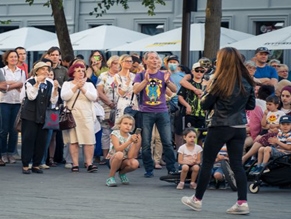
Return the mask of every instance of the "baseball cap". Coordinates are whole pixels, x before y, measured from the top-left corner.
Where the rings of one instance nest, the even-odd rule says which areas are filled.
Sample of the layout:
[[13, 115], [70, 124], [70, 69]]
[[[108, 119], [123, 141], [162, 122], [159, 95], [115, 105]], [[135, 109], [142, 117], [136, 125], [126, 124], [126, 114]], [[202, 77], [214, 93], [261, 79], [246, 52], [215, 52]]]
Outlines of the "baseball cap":
[[291, 116], [287, 115], [283, 115], [285, 116], [281, 116], [279, 123], [281, 124], [282, 123], [291, 123]]
[[178, 56], [174, 55], [170, 55], [169, 57], [168, 55], [167, 62], [169, 62], [170, 60], [174, 60], [179, 62]]
[[255, 52], [255, 54], [259, 53], [260, 52], [264, 52], [270, 54], [270, 52], [268, 48], [266, 47], [258, 47]]
[[201, 67], [199, 68], [203, 68], [203, 67], [200, 62], [197, 62], [193, 64], [192, 69], [192, 70], [196, 70], [194, 69]]

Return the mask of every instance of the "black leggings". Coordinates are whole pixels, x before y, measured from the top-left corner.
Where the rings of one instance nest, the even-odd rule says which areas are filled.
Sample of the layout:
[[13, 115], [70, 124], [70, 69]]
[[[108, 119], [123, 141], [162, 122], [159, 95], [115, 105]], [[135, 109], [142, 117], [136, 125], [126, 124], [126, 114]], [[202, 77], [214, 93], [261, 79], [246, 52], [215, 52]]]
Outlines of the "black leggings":
[[246, 128], [236, 128], [225, 126], [221, 126], [219, 127], [210, 127], [207, 134], [204, 145], [203, 156], [203, 160], [202, 165], [198, 179], [198, 183], [195, 196], [198, 199], [202, 199], [205, 191], [209, 182], [211, 175], [211, 171], [217, 155], [220, 150], [225, 143], [226, 145], [230, 163], [230, 165], [235, 175], [238, 192], [238, 200], [247, 200], [247, 180], [245, 172], [242, 163], [243, 147], [246, 136]]

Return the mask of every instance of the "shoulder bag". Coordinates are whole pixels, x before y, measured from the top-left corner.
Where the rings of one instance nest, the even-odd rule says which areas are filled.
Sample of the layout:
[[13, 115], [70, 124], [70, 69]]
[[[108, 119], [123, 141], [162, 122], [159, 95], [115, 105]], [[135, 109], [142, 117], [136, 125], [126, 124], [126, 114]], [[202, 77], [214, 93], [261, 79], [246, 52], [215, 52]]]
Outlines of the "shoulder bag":
[[66, 130], [71, 129], [76, 127], [76, 125], [72, 112], [71, 112], [73, 108], [80, 93], [80, 89], [75, 99], [71, 109], [70, 110], [67, 106], [65, 107], [64, 108], [60, 115], [59, 122], [59, 129], [62, 130]]
[[48, 107], [46, 110], [45, 119], [45, 123], [43, 127], [43, 129], [58, 130], [59, 130], [59, 121], [60, 111], [59, 107], [51, 108], [53, 107]]

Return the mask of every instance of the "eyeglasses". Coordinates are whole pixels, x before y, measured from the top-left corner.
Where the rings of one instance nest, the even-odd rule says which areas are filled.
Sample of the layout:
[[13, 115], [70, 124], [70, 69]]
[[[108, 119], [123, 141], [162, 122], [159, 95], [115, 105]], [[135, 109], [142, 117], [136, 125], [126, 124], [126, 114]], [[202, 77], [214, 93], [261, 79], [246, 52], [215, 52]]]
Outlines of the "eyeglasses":
[[205, 70], [193, 70], [197, 73], [205, 73]]
[[277, 71], [280, 72], [289, 72], [287, 70], [283, 70], [281, 71]]
[[270, 65], [275, 68], [280, 67], [280, 65]]

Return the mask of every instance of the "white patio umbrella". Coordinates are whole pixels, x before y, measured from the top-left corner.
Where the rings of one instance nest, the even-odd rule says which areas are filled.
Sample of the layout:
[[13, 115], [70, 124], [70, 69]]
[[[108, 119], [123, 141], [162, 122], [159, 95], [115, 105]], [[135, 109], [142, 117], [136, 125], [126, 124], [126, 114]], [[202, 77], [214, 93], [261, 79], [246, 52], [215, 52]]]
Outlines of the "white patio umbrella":
[[236, 42], [229, 45], [230, 46], [234, 47], [240, 50], [255, 50], [259, 47], [266, 47], [271, 50], [278, 50], [291, 49], [291, 26], [290, 26], [283, 28], [269, 32], [255, 36], [252, 37], [247, 39]]
[[[110, 49], [110, 51], [181, 51], [181, 42], [182, 28], [177, 28], [172, 30], [142, 39], [129, 44], [124, 45]], [[204, 51], [204, 42], [205, 32], [204, 28], [205, 24], [201, 23], [195, 23], [191, 25], [190, 42], [190, 51]], [[251, 37], [253, 35], [221, 27], [220, 45], [225, 45], [244, 39]]]
[[26, 48], [33, 46], [33, 45], [41, 43], [52, 40], [56, 38], [56, 34], [51, 32], [42, 30], [34, 27], [25, 27], [21, 28], [5, 32], [0, 34], [0, 49], [3, 50], [13, 49], [19, 46]]
[[[111, 48], [138, 40], [149, 36], [138, 32], [123, 28], [118, 27], [111, 25], [103, 25], [97, 27], [74, 33], [70, 35], [71, 42], [74, 50], [80, 51], [83, 50], [106, 50]], [[44, 43], [28, 48], [29, 51], [43, 51], [48, 49], [52, 46], [58, 46], [59, 44], [57, 40], [55, 40], [48, 42]]]

